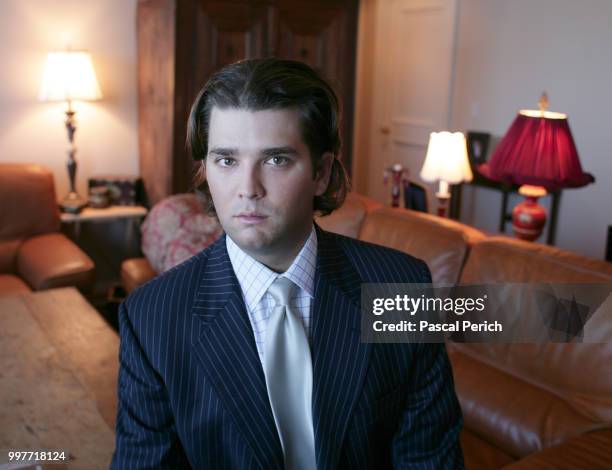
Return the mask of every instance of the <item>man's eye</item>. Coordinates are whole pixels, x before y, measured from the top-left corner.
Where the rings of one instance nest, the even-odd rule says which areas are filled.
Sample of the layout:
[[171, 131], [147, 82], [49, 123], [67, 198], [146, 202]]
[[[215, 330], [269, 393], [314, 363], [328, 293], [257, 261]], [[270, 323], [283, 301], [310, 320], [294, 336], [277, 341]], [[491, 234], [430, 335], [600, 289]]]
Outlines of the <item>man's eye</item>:
[[273, 165], [274, 166], [281, 166], [286, 164], [290, 161], [287, 157], [283, 156], [273, 156], [268, 160], [269, 164]]
[[232, 166], [235, 164], [235, 160], [232, 158], [228, 157], [225, 157], [217, 159], [217, 163], [220, 165], [225, 167]]

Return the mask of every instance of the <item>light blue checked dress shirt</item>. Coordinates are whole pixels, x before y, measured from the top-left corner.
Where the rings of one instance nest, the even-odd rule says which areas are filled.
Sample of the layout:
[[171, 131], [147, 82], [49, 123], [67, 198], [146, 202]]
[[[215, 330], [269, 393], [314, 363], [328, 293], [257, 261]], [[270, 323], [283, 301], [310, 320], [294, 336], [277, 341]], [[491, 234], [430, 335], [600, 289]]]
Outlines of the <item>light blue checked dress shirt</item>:
[[254, 333], [256, 344], [260, 359], [263, 365], [264, 340], [269, 317], [275, 302], [267, 291], [277, 277], [282, 276], [288, 278], [297, 286], [289, 303], [294, 312], [298, 313], [303, 322], [307, 338], [311, 341], [311, 306], [314, 295], [314, 280], [316, 268], [317, 246], [317, 238], [315, 229], [313, 225], [310, 235], [289, 268], [283, 274], [276, 273], [241, 250], [230, 237], [226, 235], [226, 244], [229, 258], [241, 288], [247, 311]]

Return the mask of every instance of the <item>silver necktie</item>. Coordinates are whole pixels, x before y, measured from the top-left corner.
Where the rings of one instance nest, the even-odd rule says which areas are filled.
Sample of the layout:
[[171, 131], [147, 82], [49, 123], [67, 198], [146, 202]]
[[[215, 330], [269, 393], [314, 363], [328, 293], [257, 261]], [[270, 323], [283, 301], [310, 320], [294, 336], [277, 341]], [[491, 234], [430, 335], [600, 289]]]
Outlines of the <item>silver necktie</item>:
[[295, 285], [288, 279], [279, 276], [268, 290], [276, 302], [268, 321], [264, 344], [264, 370], [269, 398], [284, 453], [285, 466], [287, 470], [316, 470], [316, 463], [312, 414], [312, 364], [309, 346], [302, 322], [289, 306], [290, 292]]

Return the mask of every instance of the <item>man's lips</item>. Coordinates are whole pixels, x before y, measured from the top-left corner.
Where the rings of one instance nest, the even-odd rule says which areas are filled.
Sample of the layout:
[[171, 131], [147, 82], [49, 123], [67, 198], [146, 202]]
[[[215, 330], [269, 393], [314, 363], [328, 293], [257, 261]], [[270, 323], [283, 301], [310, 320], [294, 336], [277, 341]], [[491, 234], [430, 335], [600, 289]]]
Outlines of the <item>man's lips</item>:
[[235, 216], [237, 218], [243, 222], [246, 223], [251, 223], [249, 224], [261, 222], [267, 218], [269, 216], [256, 212], [242, 212]]

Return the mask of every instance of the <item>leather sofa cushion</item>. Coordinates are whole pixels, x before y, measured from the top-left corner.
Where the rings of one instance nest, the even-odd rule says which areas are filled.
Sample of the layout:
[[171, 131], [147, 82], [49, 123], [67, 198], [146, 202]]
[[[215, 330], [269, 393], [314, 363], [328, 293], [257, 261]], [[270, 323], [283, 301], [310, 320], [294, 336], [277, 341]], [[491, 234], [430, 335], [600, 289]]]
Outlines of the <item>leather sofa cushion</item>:
[[564, 443], [531, 455], [520, 461], [505, 467], [506, 470], [536, 470], [547, 469], [564, 470], [587, 469], [594, 470], [599, 469], [603, 470], [612, 468], [612, 429], [607, 429], [580, 435]]
[[592, 259], [553, 247], [504, 237], [492, 237], [475, 242], [461, 277], [460, 283], [499, 282], [515, 282], [524, 283], [547, 282], [572, 283], [612, 283], [612, 263]]
[[39, 290], [70, 285], [84, 288], [93, 282], [94, 274], [94, 265], [90, 258], [84, 253], [71, 241], [61, 233], [50, 233], [30, 238], [24, 242], [19, 251], [17, 266], [19, 274], [31, 284], [34, 289]]
[[17, 254], [19, 247], [23, 241], [22, 239], [13, 239], [11, 240], [0, 240], [0, 273], [16, 273], [16, 262]]
[[464, 427], [461, 432], [460, 437], [461, 445], [464, 456], [465, 468], [469, 470], [487, 470], [501, 468], [508, 464], [512, 463], [515, 459], [497, 447], [494, 446], [468, 429]]
[[[466, 350], [465, 345], [449, 344], [447, 349], [452, 363], [456, 388], [467, 428], [487, 436], [487, 440], [513, 457], [519, 458], [557, 444], [578, 434], [601, 428], [610, 420], [606, 415], [612, 412], [612, 408], [605, 390], [589, 391], [591, 382], [588, 378], [598, 366], [589, 369], [583, 379], [583, 390], [568, 390], [547, 382], [545, 378], [539, 378], [538, 382], [529, 381], [503, 370], [496, 365], [482, 361], [487, 354], [474, 355], [476, 348], [508, 349], [512, 353], [529, 345], [474, 345]], [[563, 371], [575, 370], [576, 364], [567, 364], [567, 370], [557, 364], [550, 366], [549, 375], [556, 375], [570, 383], [572, 374]], [[589, 399], [593, 402], [600, 401], [601, 413], [597, 413], [593, 406], [589, 406]], [[598, 374], [606, 367], [600, 362]], [[546, 349], [552, 345], [541, 345]]]
[[454, 351], [451, 356], [456, 379], [457, 391], [468, 428], [486, 432], [491, 441], [513, 456], [520, 457], [559, 443], [576, 435], [609, 426], [612, 421], [612, 344], [553, 344], [533, 345], [527, 344], [453, 345]]
[[[477, 379], [500, 393], [498, 413], [505, 415], [515, 413], [518, 393], [525, 393], [531, 383], [533, 397], [520, 405], [529, 411], [524, 418], [531, 426], [513, 430], [516, 451], [539, 448], [528, 444], [528, 439], [537, 439], [545, 447], [563, 438], [568, 438], [612, 421], [612, 322], [600, 313], [612, 309], [612, 298], [608, 298], [605, 305], [591, 318], [601, 343], [591, 344], [456, 344], [452, 347], [478, 361], [474, 366], [477, 370], [485, 363], [513, 377], [517, 381], [517, 387], [501, 386], [501, 380], [492, 371], [489, 378]], [[552, 247], [501, 237], [493, 237], [474, 244], [461, 277], [461, 283], [507, 282], [612, 283], [612, 264], [584, 257]], [[480, 375], [473, 373], [474, 379]]]
[[141, 258], [132, 258], [123, 261], [121, 267], [121, 278], [123, 287], [129, 293], [142, 284], [155, 277], [157, 274], [147, 259], [143, 257]]
[[485, 236], [475, 229], [454, 221], [410, 210], [384, 207], [370, 211], [363, 224], [359, 239], [397, 249], [421, 259], [426, 262], [430, 269], [434, 283], [448, 283], [453, 284], [457, 282], [463, 265], [471, 244]]
[[60, 226], [59, 211], [56, 201], [56, 196], [52, 172], [40, 165], [0, 164], [0, 213], [0, 240], [8, 240], [28, 237], [33, 235], [59, 231]]
[[343, 205], [338, 209], [326, 216], [315, 218], [318, 225], [325, 230], [347, 236], [353, 238], [358, 238], [367, 212], [375, 208], [382, 207], [382, 205], [374, 200], [354, 193], [348, 193]]
[[0, 274], [0, 296], [10, 295], [14, 295], [31, 292], [30, 287], [18, 277], [14, 275], [10, 274]]

